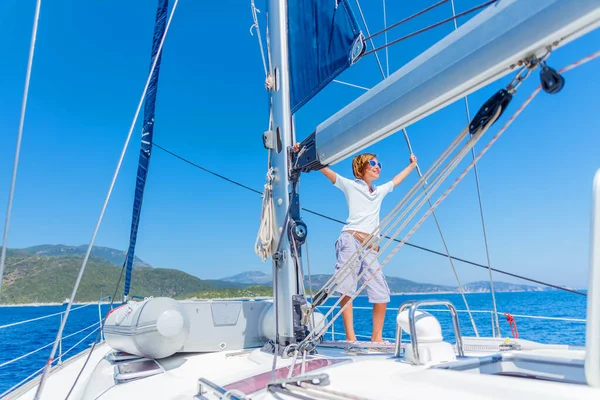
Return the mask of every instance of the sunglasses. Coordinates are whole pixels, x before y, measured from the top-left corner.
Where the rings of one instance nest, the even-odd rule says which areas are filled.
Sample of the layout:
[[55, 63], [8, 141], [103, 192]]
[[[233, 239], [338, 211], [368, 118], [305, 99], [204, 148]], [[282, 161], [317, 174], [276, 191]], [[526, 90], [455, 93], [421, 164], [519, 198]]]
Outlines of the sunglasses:
[[376, 162], [373, 160], [369, 160], [369, 165], [372, 167], [378, 166], [381, 171], [382, 168], [382, 164], [380, 162]]

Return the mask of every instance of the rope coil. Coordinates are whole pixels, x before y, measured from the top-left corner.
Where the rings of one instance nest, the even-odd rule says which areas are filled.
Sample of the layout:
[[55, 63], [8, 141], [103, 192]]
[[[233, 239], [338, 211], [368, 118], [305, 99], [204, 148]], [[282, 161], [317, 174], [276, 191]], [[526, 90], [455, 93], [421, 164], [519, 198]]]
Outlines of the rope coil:
[[270, 167], [266, 175], [266, 181], [262, 197], [262, 203], [260, 223], [255, 243], [255, 252], [264, 263], [269, 255], [270, 257], [273, 252], [273, 241], [275, 237], [274, 204], [272, 190], [273, 172], [273, 168]]

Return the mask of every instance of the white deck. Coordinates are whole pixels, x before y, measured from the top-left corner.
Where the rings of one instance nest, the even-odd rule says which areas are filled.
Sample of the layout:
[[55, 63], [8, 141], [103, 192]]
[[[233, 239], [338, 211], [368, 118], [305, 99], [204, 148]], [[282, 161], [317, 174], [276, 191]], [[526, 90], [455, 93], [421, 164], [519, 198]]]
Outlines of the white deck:
[[[415, 366], [386, 353], [373, 353], [358, 355], [334, 348], [318, 348], [318, 356], [309, 358], [326, 360], [347, 359], [345, 362], [308, 372], [312, 374], [327, 373], [331, 383], [325, 388], [370, 399], [395, 399], [402, 398], [425, 399], [479, 399], [483, 398], [502, 399], [600, 399], [600, 389], [594, 389], [586, 385], [493, 375], [486, 375], [470, 372], [433, 369], [429, 366]], [[198, 378], [205, 378], [223, 387], [264, 373], [271, 375], [273, 356], [257, 350], [178, 354], [159, 361], [166, 371], [161, 374], [121, 384], [114, 384], [114, 367], [103, 357], [112, 350], [105, 344], [97, 346], [76, 389], [70, 399], [83, 399], [192, 399], [198, 392]], [[47, 383], [42, 399], [64, 399], [85, 359], [86, 352], [54, 370]], [[509, 352], [503, 354], [522, 354], [562, 359], [566, 362], [580, 363], [585, 355], [584, 350], [570, 350], [565, 346], [542, 346], [538, 349]], [[31, 384], [7, 398], [33, 399], [36, 387]], [[264, 391], [264, 384], [259, 392], [246, 394], [253, 399], [275, 399], [273, 395]], [[279, 359], [277, 363], [277, 368], [289, 366], [293, 359]], [[466, 351], [466, 357], [474, 357], [493, 353]], [[523, 342], [523, 349], [536, 347], [527, 342]], [[208, 398], [218, 398], [210, 392], [203, 394]]]

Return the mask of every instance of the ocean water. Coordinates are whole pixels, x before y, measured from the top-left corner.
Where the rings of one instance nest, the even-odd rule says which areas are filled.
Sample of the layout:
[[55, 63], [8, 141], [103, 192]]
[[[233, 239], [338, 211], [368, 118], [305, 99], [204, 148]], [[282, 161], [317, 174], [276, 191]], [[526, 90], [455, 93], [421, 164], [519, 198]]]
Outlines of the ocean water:
[[[42, 367], [46, 361], [57, 333], [60, 322], [60, 315], [30, 323], [0, 329], [0, 398], [4, 392]], [[585, 319], [586, 311], [586, 297], [564, 292], [526, 292], [524, 293], [500, 293], [496, 295], [499, 312], [507, 312], [515, 314]], [[571, 322], [515, 317], [520, 338], [546, 343], [555, 343], [577, 345], [585, 345], [585, 324], [580, 322]], [[388, 307], [393, 310], [387, 311], [383, 334], [385, 338], [393, 339], [395, 334], [395, 318], [399, 306], [407, 300], [420, 299], [438, 299], [449, 300], [460, 310], [466, 309], [461, 296], [456, 294], [393, 295]], [[0, 307], [0, 326], [64, 311], [65, 306], [24, 306], [22, 307]], [[74, 311], [69, 318], [63, 336], [80, 331], [98, 322], [99, 310], [97, 305], [90, 305]], [[354, 300], [354, 316], [356, 333], [362, 336], [358, 338], [367, 340], [371, 332], [371, 307], [366, 297], [361, 296]], [[62, 345], [63, 352], [73, 348], [63, 359], [67, 359], [91, 345], [97, 334], [96, 325], [69, 338], [64, 339]], [[466, 294], [469, 305], [472, 310], [493, 310], [492, 302], [490, 293]], [[474, 319], [481, 336], [490, 336], [492, 332], [490, 313], [474, 313]], [[450, 341], [454, 340], [450, 315], [446, 312], [433, 311], [432, 313], [440, 320], [445, 338]], [[467, 313], [459, 313], [461, 331], [464, 336], [475, 335]], [[511, 336], [511, 331], [505, 317], [500, 313], [500, 324], [503, 337]], [[344, 339], [343, 325], [340, 317], [335, 324], [335, 339]], [[45, 345], [49, 346], [27, 357], [8, 365], [2, 366], [4, 363], [33, 351]], [[100, 311], [103, 315], [110, 309], [103, 305]], [[330, 299], [326, 304], [332, 304], [338, 299]], [[443, 307], [428, 307], [438, 309]]]
[[[29, 323], [0, 329], [0, 398], [9, 389], [43, 367], [51, 352], [61, 320], [59, 315]], [[70, 358], [89, 347], [96, 338], [99, 318], [99, 311], [97, 303], [83, 307], [79, 305], [73, 305], [70, 315], [64, 330], [63, 337], [87, 328], [89, 328], [62, 341], [62, 353], [66, 352], [71, 349], [62, 360]], [[0, 307], [0, 326], [62, 312], [66, 309], [66, 306], [24, 306], [20, 307]], [[41, 350], [9, 365], [1, 366], [7, 362], [47, 345], [49, 346]], [[100, 312], [104, 316], [109, 309], [109, 305], [102, 305]]]
[[[587, 297], [566, 292], [550, 291], [546, 292], [528, 292], [496, 293], [496, 300], [502, 337], [512, 337], [510, 325], [503, 313], [519, 315], [585, 319]], [[519, 338], [545, 343], [564, 344], [583, 346], [585, 342], [585, 323], [515, 317]], [[393, 340], [395, 336], [397, 310], [401, 304], [409, 300], [424, 299], [449, 300], [459, 310], [467, 310], [461, 294], [427, 294], [417, 295], [392, 295], [384, 323], [383, 339]], [[371, 306], [366, 296], [360, 296], [353, 301], [355, 330], [359, 340], [369, 340], [371, 332]], [[493, 301], [490, 293], [473, 293], [465, 295], [471, 311], [493, 310]], [[492, 336], [492, 318], [490, 313], [473, 312], [473, 317], [480, 336]], [[430, 311], [441, 323], [445, 340], [454, 341], [454, 335], [450, 313], [443, 311]], [[474, 331], [467, 312], [458, 312], [462, 336], [475, 336]], [[341, 316], [334, 324], [335, 339], [345, 339]], [[430, 306], [423, 309], [445, 310], [445, 306]], [[338, 300], [334, 297], [325, 303], [330, 306]]]

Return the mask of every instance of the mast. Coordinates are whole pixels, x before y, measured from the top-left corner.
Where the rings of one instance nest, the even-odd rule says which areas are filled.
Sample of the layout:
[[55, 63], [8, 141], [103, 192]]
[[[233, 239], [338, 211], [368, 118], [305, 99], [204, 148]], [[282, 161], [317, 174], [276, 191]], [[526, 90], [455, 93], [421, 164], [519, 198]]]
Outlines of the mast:
[[273, 245], [276, 251], [273, 255], [273, 280], [274, 300], [276, 316], [276, 342], [282, 346], [296, 342], [294, 331], [294, 305], [293, 296], [299, 294], [298, 281], [298, 272], [295, 267], [292, 249], [288, 234], [289, 226], [286, 221], [293, 212], [290, 207], [290, 196], [292, 188], [288, 173], [289, 169], [288, 149], [294, 144], [294, 134], [292, 128], [292, 118], [290, 106], [290, 85], [288, 43], [287, 10], [287, 0], [268, 0], [268, 31], [270, 35], [270, 49], [272, 72], [275, 79], [275, 84], [271, 92], [273, 121], [273, 130], [277, 144], [271, 154], [271, 162], [274, 172], [274, 178], [272, 186], [275, 214], [275, 240]]

